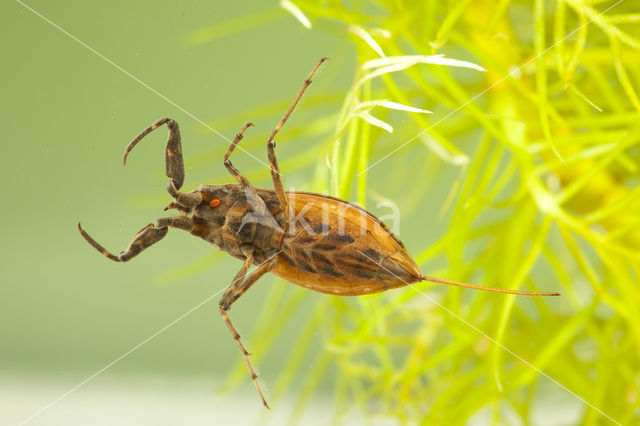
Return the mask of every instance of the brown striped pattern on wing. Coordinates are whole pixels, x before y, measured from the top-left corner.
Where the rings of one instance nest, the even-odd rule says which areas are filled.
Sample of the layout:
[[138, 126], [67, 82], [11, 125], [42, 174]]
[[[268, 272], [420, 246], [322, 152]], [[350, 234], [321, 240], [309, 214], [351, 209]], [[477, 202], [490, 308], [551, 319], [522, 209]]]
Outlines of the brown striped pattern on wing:
[[358, 295], [378, 292], [416, 282], [421, 280], [421, 272], [398, 238], [389, 231], [377, 218], [367, 211], [345, 201], [317, 194], [298, 192], [287, 193], [298, 219], [293, 219], [282, 242], [282, 251], [279, 264], [272, 272], [295, 283], [320, 292], [341, 295]]

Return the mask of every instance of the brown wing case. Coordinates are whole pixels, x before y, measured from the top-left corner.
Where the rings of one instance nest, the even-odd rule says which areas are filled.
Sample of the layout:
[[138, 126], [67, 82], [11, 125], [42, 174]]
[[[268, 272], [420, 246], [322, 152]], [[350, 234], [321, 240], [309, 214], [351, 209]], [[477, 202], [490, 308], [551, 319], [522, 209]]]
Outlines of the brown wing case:
[[420, 281], [423, 274], [408, 253], [400, 240], [374, 215], [359, 207], [339, 199], [319, 194], [300, 192], [288, 192], [289, 201], [294, 210], [295, 215], [282, 242], [282, 248], [278, 265], [272, 272], [281, 277], [294, 283], [320, 292], [339, 295], [356, 295], [374, 293]]

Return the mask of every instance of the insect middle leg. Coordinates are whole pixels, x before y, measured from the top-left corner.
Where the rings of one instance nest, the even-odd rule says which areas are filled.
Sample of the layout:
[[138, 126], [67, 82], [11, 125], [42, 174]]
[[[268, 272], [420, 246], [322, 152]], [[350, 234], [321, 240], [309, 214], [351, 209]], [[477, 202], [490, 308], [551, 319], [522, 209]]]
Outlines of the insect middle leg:
[[271, 215], [268, 211], [264, 202], [258, 195], [254, 187], [244, 175], [234, 166], [229, 158], [232, 153], [242, 138], [244, 133], [248, 128], [254, 125], [249, 122], [245, 124], [238, 134], [235, 137], [224, 156], [224, 165], [232, 176], [239, 182], [243, 189], [248, 202], [259, 216], [263, 216], [270, 222]]
[[267, 150], [274, 189], [283, 210], [284, 217], [287, 224], [290, 220], [290, 215], [288, 199], [285, 193], [279, 168], [275, 152], [275, 148], [276, 144], [274, 138], [277, 133], [283, 126], [291, 114], [304, 93], [312, 81], [311, 79], [322, 63], [328, 59], [323, 57], [314, 67], [304, 82], [296, 97], [280, 121], [273, 130], [269, 137], [267, 145]]
[[253, 126], [253, 123], [247, 122], [240, 131], [234, 138], [234, 139], [224, 155], [224, 164], [227, 169], [234, 178], [245, 188], [253, 188], [252, 184], [235, 168], [229, 159], [230, 155], [232, 154], [236, 147], [243, 137], [244, 132], [250, 127]]
[[98, 251], [111, 260], [119, 262], [126, 262], [140, 253], [166, 236], [169, 226], [189, 231], [193, 228], [193, 223], [191, 219], [185, 215], [176, 215], [158, 219], [155, 224], [148, 224], [137, 232], [128, 248], [117, 256], [107, 250], [86, 233], [78, 222], [78, 229], [85, 240]]
[[247, 271], [254, 260], [252, 248], [251, 251], [247, 253], [247, 257], [242, 267], [222, 297], [219, 303], [219, 307], [222, 318], [225, 322], [233, 338], [236, 342], [261, 400], [265, 407], [269, 408], [257, 380], [257, 375], [253, 369], [248, 357], [250, 354], [243, 345], [239, 334], [233, 325], [227, 313], [233, 303], [253, 285], [257, 280], [276, 266], [277, 259], [273, 258], [259, 265], [256, 270], [247, 275]]

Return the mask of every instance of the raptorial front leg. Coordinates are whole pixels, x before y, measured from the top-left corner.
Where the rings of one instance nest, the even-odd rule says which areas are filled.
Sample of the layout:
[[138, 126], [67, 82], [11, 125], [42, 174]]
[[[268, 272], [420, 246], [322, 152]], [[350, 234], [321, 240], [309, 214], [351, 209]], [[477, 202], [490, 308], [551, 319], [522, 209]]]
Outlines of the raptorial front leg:
[[253, 285], [257, 280], [276, 266], [277, 259], [275, 258], [261, 264], [251, 273], [247, 275], [247, 270], [254, 261], [252, 251], [247, 257], [242, 267], [222, 297], [219, 303], [219, 307], [222, 318], [225, 322], [233, 338], [236, 342], [239, 348], [250, 375], [253, 381], [260, 398], [264, 406], [269, 408], [257, 380], [257, 375], [253, 369], [248, 357], [250, 354], [243, 345], [239, 334], [233, 325], [227, 313], [233, 303]]
[[178, 123], [172, 119], [168, 118], [163, 118], [154, 123], [141, 132], [137, 137], [132, 140], [126, 148], [123, 158], [123, 163], [126, 165], [127, 158], [130, 152], [138, 143], [142, 139], [151, 132], [166, 123], [169, 130], [165, 151], [165, 173], [169, 180], [167, 190], [170, 195], [175, 198], [178, 203], [187, 208], [190, 208], [198, 204], [201, 200], [197, 194], [188, 193], [184, 194], [178, 192], [184, 183], [185, 175], [180, 133]]
[[274, 139], [279, 130], [281, 129], [291, 114], [304, 93], [312, 81], [311, 79], [317, 70], [327, 58], [321, 58], [312, 70], [303, 84], [296, 97], [282, 118], [270, 135], [267, 144], [267, 150], [274, 189], [281, 205], [286, 222], [290, 222], [290, 215], [288, 199], [284, 190], [282, 179], [275, 153], [275, 148], [276, 144]]
[[87, 242], [102, 254], [113, 261], [122, 262], [126, 262], [163, 238], [167, 234], [169, 226], [187, 230], [191, 229], [193, 225], [191, 219], [184, 215], [178, 215], [158, 219], [155, 225], [150, 223], [137, 232], [128, 248], [117, 256], [108, 251], [84, 231], [79, 222], [78, 227], [80, 233]]

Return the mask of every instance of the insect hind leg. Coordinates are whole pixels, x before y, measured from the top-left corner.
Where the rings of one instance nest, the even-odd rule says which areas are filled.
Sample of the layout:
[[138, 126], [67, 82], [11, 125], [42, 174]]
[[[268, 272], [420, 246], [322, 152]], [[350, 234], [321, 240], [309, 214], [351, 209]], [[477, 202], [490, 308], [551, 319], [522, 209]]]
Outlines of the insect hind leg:
[[314, 67], [304, 82], [296, 97], [280, 121], [276, 126], [270, 135], [267, 144], [267, 151], [274, 189], [283, 210], [284, 218], [287, 223], [290, 219], [290, 215], [288, 199], [285, 193], [279, 168], [275, 152], [275, 148], [276, 144], [274, 138], [292, 113], [302, 96], [311, 83], [311, 79], [322, 63], [329, 58], [323, 57]]

